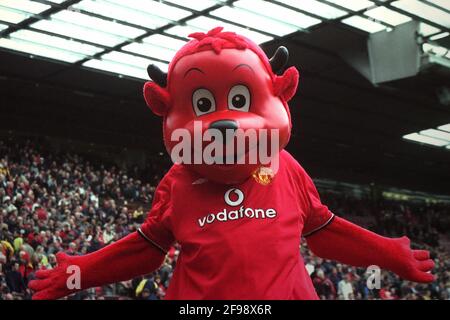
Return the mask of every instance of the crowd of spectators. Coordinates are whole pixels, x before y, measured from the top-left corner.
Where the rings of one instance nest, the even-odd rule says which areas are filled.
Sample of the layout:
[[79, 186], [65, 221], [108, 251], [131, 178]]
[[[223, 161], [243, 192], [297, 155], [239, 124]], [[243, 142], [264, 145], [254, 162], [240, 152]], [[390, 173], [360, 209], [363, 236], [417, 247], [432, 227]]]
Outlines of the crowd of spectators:
[[381, 269], [380, 285], [379, 289], [369, 289], [368, 280], [370, 284], [375, 285], [374, 279], [369, 276], [375, 274], [370, 271], [363, 268], [358, 268], [342, 264], [335, 261], [325, 260], [316, 256], [310, 252], [307, 246], [302, 246], [301, 251], [305, 261], [306, 267], [313, 281], [316, 291], [321, 299], [334, 300], [334, 299], [345, 300], [371, 300], [375, 299], [392, 300], [404, 299], [409, 300], [429, 300], [433, 299], [446, 300], [450, 300], [450, 255], [448, 250], [444, 250], [426, 247], [431, 252], [431, 256], [436, 264], [433, 273], [438, 279], [430, 284], [420, 284], [400, 279], [396, 274]]
[[[114, 165], [93, 165], [99, 163], [76, 154], [54, 152], [37, 141], [14, 139], [0, 139], [0, 300], [30, 299], [31, 293], [27, 286], [35, 271], [41, 268], [52, 268], [56, 266], [55, 254], [60, 251], [76, 255], [92, 252], [134, 231], [143, 221], [157, 183], [167, 168], [168, 163], [157, 159], [143, 172], [136, 168], [126, 170]], [[436, 265], [434, 272], [439, 280], [429, 285], [417, 284], [402, 280], [392, 273], [382, 271], [381, 290], [369, 290], [366, 285], [367, 276], [364, 270], [321, 259], [313, 255], [305, 245], [301, 249], [306, 266], [321, 299], [450, 299], [450, 262], [448, 250], [439, 247], [439, 233], [449, 229], [449, 206], [441, 205], [430, 206], [384, 201], [369, 206], [367, 199], [357, 199], [333, 193], [324, 193], [323, 201], [337, 214], [367, 216], [372, 217], [372, 223], [369, 227], [380, 233], [391, 236], [407, 234], [420, 245], [431, 249]], [[139, 299], [148, 300], [163, 299], [181, 248], [176, 245], [169, 252], [161, 268], [154, 273], [120, 283], [82, 291], [66, 299]]]
[[439, 247], [439, 235], [447, 233], [450, 228], [450, 205], [447, 203], [425, 203], [422, 201], [412, 200], [406, 201], [390, 200], [383, 198], [376, 200], [372, 200], [368, 198], [356, 198], [342, 193], [338, 194], [322, 190], [321, 195], [322, 202], [326, 204], [338, 215], [354, 217], [363, 219], [369, 228], [375, 232], [392, 237], [397, 237], [405, 235], [418, 242], [426, 244], [433, 247]]

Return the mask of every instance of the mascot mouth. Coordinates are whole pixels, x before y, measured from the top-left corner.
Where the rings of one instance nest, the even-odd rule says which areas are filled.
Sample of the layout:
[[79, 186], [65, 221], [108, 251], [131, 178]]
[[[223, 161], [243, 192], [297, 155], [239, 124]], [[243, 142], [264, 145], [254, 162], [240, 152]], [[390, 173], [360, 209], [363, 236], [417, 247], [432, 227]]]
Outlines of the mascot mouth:
[[[216, 163], [215, 165], [222, 167], [228, 167], [241, 164], [257, 164], [255, 163], [251, 163], [250, 158], [249, 160], [251, 152], [256, 152], [256, 156], [257, 155], [259, 148], [259, 143], [254, 144], [256, 145], [251, 145], [242, 152], [229, 154], [225, 153], [222, 156], [222, 162], [224, 163]], [[258, 157], [255, 158], [258, 160]]]
[[259, 141], [252, 143], [245, 143], [245, 147], [236, 147], [236, 142], [234, 138], [218, 145], [211, 151], [211, 146], [214, 142], [203, 144], [201, 148], [192, 148], [192, 159], [202, 159], [202, 164], [223, 167], [232, 167], [238, 165], [257, 164], [259, 160], [259, 151], [260, 145]]

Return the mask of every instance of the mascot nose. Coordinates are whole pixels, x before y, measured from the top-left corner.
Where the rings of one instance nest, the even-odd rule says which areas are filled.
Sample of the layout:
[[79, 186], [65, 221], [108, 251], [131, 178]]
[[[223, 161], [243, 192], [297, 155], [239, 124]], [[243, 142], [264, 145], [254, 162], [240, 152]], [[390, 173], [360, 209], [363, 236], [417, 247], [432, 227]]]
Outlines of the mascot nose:
[[226, 134], [226, 130], [232, 130], [234, 131], [238, 129], [238, 125], [236, 121], [232, 120], [218, 120], [220, 121], [216, 121], [210, 124], [209, 129], [216, 129], [220, 131], [221, 131], [222, 135], [224, 135]]
[[224, 140], [228, 142], [227, 136], [226, 134], [227, 130], [232, 130], [233, 132], [237, 130], [238, 129], [238, 125], [236, 121], [232, 120], [220, 120], [214, 122], [210, 124], [209, 129], [216, 129], [220, 131]]

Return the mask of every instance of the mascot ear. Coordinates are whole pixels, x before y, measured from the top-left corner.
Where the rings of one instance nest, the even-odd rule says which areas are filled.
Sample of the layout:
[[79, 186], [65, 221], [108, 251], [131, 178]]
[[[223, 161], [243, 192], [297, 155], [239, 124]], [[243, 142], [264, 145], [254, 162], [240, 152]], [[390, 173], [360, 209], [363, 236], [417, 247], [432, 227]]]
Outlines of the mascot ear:
[[144, 86], [144, 97], [147, 104], [150, 108], [156, 115], [163, 116], [166, 114], [169, 108], [170, 101], [170, 97], [168, 92], [165, 88], [167, 85], [167, 74], [162, 71], [155, 65], [152, 64], [147, 67], [147, 71], [149, 76], [154, 82], [146, 82]]
[[299, 80], [299, 74], [298, 70], [294, 67], [290, 67], [280, 76], [275, 76], [274, 83], [273, 88], [274, 86], [274, 94], [280, 97], [283, 101], [287, 102], [295, 95], [297, 88]]
[[149, 81], [145, 83], [144, 88], [144, 97], [147, 105], [156, 115], [161, 116], [165, 116], [169, 108], [170, 102], [170, 98], [169, 94], [166, 89], [162, 88], [154, 82]]

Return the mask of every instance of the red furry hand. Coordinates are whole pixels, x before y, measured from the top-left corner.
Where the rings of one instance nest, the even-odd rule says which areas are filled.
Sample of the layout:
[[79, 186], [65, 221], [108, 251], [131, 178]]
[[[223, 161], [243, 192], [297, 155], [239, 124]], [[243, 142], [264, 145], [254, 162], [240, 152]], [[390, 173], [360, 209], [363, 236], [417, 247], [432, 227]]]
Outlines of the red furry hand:
[[131, 279], [137, 276], [152, 272], [158, 268], [164, 260], [165, 254], [159, 249], [145, 240], [136, 231], [114, 243], [92, 253], [82, 256], [69, 256], [64, 253], [57, 253], [58, 266], [52, 270], [41, 270], [36, 272], [36, 280], [29, 282], [29, 288], [36, 292], [32, 299], [56, 299], [78, 291], [89, 288]]
[[334, 221], [324, 229], [306, 238], [309, 246], [314, 253], [323, 258], [339, 261], [343, 263], [359, 267], [367, 267], [371, 265], [377, 265], [383, 268], [394, 272], [404, 279], [417, 282], [432, 282], [435, 278], [430, 272], [434, 266], [434, 262], [429, 257], [429, 252], [425, 250], [412, 250], [410, 246], [410, 241], [407, 237], [397, 238], [387, 238], [360, 227], [342, 218], [335, 217]]
[[80, 290], [81, 289], [69, 289], [68, 285], [72, 285], [72, 282], [68, 283], [68, 279], [73, 273], [69, 267], [76, 265], [77, 256], [69, 256], [66, 254], [61, 252], [56, 255], [58, 265], [56, 268], [47, 270], [40, 270], [36, 272], [36, 280], [31, 281], [28, 286], [35, 292], [33, 296], [33, 300], [52, 299], [57, 299], [65, 296]]
[[406, 236], [401, 238], [393, 239], [393, 245], [395, 249], [395, 252], [398, 252], [398, 261], [394, 261], [393, 265], [387, 267], [390, 269], [402, 278], [406, 280], [417, 282], [423, 282], [425, 283], [434, 281], [435, 277], [429, 272], [433, 269], [435, 264], [430, 258], [430, 253], [426, 250], [412, 250], [410, 247], [410, 240]]

